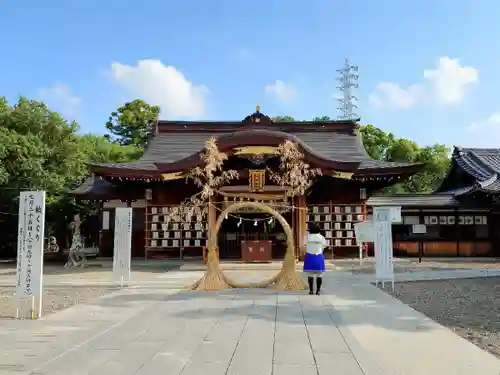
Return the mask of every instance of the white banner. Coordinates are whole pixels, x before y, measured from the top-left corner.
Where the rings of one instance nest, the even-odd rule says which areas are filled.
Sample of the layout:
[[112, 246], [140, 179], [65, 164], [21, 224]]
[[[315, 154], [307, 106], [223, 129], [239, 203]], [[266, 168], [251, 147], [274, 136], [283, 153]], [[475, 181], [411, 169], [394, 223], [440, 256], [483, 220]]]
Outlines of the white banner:
[[117, 207], [115, 214], [114, 247], [113, 268], [113, 272], [117, 280], [119, 280], [122, 286], [125, 282], [129, 284], [131, 280], [131, 256], [132, 234], [132, 208], [124, 207]]
[[[16, 286], [17, 314], [18, 316], [20, 303], [22, 298], [28, 297], [32, 297], [32, 318], [36, 316], [41, 317], [42, 309], [43, 281], [44, 229], [45, 217], [45, 198], [46, 196], [44, 191], [31, 191], [29, 192], [21, 192], [19, 200], [18, 243]], [[39, 304], [35, 308], [35, 302]]]
[[374, 207], [374, 212], [373, 216], [374, 220], [376, 236], [375, 243], [375, 261], [376, 285], [379, 281], [383, 286], [385, 281], [391, 281], [394, 289], [394, 278], [393, 255], [392, 228], [393, 210], [389, 207]]

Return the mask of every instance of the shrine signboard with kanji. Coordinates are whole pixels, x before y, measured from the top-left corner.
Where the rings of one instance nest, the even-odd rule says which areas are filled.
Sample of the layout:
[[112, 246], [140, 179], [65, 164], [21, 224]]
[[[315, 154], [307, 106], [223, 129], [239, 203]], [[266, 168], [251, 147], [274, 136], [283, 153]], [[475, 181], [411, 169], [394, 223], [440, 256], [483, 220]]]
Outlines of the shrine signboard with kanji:
[[30, 298], [32, 302], [31, 314], [33, 319], [36, 316], [41, 317], [42, 306], [43, 270], [44, 227], [45, 219], [45, 199], [46, 195], [44, 191], [21, 192], [19, 202], [18, 237], [16, 283], [17, 317], [19, 317], [19, 306], [23, 298]]
[[265, 170], [249, 170], [249, 188], [250, 192], [261, 192], [264, 190], [265, 182]]
[[129, 285], [131, 281], [131, 256], [132, 234], [132, 216], [133, 212], [131, 207], [117, 207], [115, 214], [115, 227], [114, 244], [113, 267], [113, 274], [115, 275], [115, 279], [120, 282], [121, 286], [123, 287], [125, 283]]

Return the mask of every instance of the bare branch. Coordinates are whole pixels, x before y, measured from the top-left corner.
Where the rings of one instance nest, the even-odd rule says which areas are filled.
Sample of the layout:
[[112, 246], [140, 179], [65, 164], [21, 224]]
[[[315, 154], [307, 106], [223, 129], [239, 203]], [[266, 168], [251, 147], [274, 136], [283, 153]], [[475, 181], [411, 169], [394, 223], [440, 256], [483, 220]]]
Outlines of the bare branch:
[[310, 188], [314, 181], [315, 177], [322, 175], [321, 169], [317, 168], [311, 168], [309, 164], [304, 161], [304, 156], [300, 151], [296, 143], [287, 140], [278, 147], [278, 154], [280, 158], [280, 164], [278, 173], [268, 168], [270, 174], [271, 180], [275, 182], [282, 187], [288, 188], [287, 195], [291, 196], [302, 195]]
[[[185, 179], [192, 180], [201, 191], [187, 199], [178, 207], [177, 214], [189, 221], [196, 211], [201, 213], [196, 215], [197, 222], [202, 221], [202, 218], [206, 216], [208, 212], [208, 200], [214, 195], [218, 188], [230, 182], [234, 179], [238, 179], [240, 174], [235, 170], [231, 170], [223, 171], [223, 165], [228, 157], [225, 153], [219, 151], [215, 137], [211, 137], [205, 144], [205, 147], [200, 156], [203, 165], [191, 169]], [[174, 216], [172, 213], [170, 216]]]

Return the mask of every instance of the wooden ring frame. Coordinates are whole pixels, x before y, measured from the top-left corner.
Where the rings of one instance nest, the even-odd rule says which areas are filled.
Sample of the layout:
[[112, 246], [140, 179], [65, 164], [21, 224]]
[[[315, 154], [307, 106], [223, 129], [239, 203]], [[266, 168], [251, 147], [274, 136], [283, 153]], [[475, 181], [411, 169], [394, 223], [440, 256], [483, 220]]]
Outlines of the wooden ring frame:
[[[240, 284], [230, 280], [225, 275], [224, 277], [230, 286], [236, 288], [262, 288], [278, 282], [288, 272], [295, 272], [295, 254], [292, 228], [290, 226], [283, 216], [276, 210], [265, 204], [257, 202], [239, 202], [231, 205], [221, 212], [217, 220], [214, 228], [209, 235], [208, 258], [216, 259], [218, 251], [217, 238], [223, 221], [227, 215], [242, 208], [253, 208], [273, 216], [282, 226], [286, 236], [287, 247], [282, 268], [278, 273], [278, 274], [267, 280], [261, 282], [248, 284]], [[212, 267], [209, 263], [208, 268]]]
[[217, 240], [219, 231], [226, 216], [242, 208], [253, 208], [271, 215], [276, 218], [283, 228], [286, 236], [287, 248], [285, 258], [295, 256], [294, 252], [293, 231], [289, 224], [279, 212], [265, 204], [258, 202], [239, 202], [231, 205], [221, 212], [216, 222], [214, 230], [210, 232], [209, 243], [209, 251], [217, 250]]

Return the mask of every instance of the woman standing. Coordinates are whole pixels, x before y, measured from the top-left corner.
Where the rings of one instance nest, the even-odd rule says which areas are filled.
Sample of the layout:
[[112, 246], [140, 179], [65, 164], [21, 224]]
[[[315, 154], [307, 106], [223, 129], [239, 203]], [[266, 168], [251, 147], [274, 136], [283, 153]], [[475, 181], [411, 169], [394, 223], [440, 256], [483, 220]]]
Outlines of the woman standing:
[[309, 295], [312, 295], [314, 286], [314, 277], [316, 280], [316, 295], [320, 295], [320, 292], [322, 284], [322, 279], [321, 275], [325, 270], [325, 263], [323, 251], [328, 246], [328, 242], [320, 232], [319, 226], [313, 223], [310, 223], [305, 242], [306, 249], [304, 260], [304, 264], [303, 271], [308, 274]]

